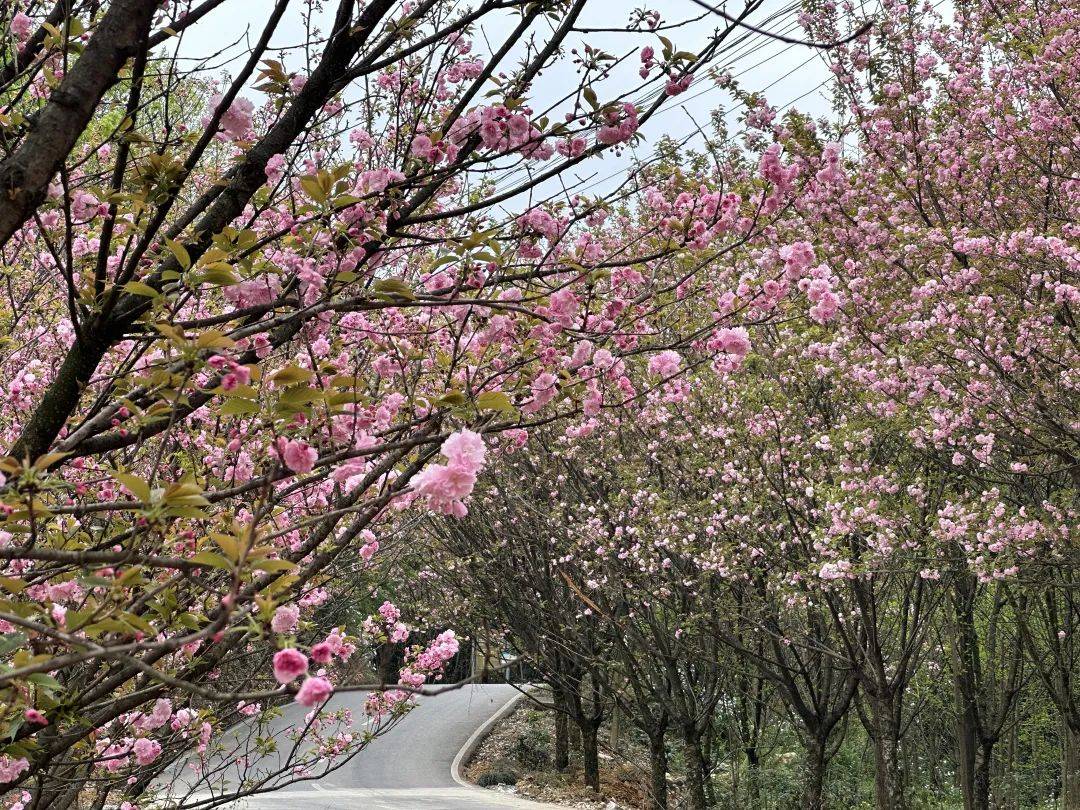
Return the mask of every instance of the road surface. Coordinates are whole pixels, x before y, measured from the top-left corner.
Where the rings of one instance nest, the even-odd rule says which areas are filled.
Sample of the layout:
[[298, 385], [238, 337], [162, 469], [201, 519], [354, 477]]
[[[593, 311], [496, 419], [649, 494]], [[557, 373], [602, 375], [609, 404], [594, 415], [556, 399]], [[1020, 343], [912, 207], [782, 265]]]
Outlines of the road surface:
[[[499, 684], [471, 686], [419, 700], [421, 704], [344, 766], [317, 781], [302, 782], [271, 793], [245, 798], [228, 806], [234, 810], [321, 810], [353, 808], [360, 810], [470, 810], [512, 808], [540, 810], [553, 807], [490, 790], [484, 790], [457, 782], [452, 770], [455, 758], [482, 725], [520, 693], [511, 685]], [[362, 706], [365, 696], [360, 692], [334, 696], [328, 708], [352, 707], [358, 718], [363, 717]], [[306, 710], [293, 703], [275, 723], [283, 728], [302, 724]]]

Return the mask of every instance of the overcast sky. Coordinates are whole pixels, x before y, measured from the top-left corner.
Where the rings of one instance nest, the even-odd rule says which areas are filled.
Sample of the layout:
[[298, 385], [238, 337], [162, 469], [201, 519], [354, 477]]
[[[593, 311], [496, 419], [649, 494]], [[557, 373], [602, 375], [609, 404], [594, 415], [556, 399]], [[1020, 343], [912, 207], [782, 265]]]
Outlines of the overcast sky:
[[[828, 113], [828, 71], [822, 53], [803, 46], [794, 46], [743, 31], [744, 41], [722, 59], [745, 89], [763, 91], [772, 105], [781, 108], [795, 107], [815, 116]], [[729, 94], [704, 77], [641, 128], [644, 138], [631, 153], [619, 157], [609, 156], [579, 165], [575, 173], [585, 181], [590, 194], [601, 193], [614, 184], [635, 157], [648, 159], [662, 134], [695, 143], [696, 122], [708, 130], [710, 113], [719, 106], [725, 109], [730, 131], [737, 132], [739, 108]], [[246, 55], [247, 43], [256, 39], [273, 4], [271, 0], [226, 3], [185, 34], [180, 54], [197, 59], [224, 50], [222, 57], [214, 61], [225, 71]], [[642, 6], [659, 9], [666, 24], [691, 20], [675, 32], [666, 32], [679, 50], [699, 52], [723, 21], [689, 0], [591, 0], [578, 26], [582, 28], [613, 28], [626, 26], [633, 10]], [[768, 0], [749, 19], [760, 27], [798, 37], [802, 34], [796, 19], [800, 3]], [[560, 95], [579, 82], [572, 63], [568, 58], [543, 74], [532, 90], [537, 102]], [[657, 40], [651, 34], [603, 33], [578, 34], [574, 46], [584, 40], [617, 56]], [[287, 14], [272, 40], [273, 48], [294, 48], [307, 38], [301, 12], [301, 2]], [[508, 15], [488, 22], [485, 30], [474, 31], [475, 52], [486, 52], [485, 35], [498, 46], [501, 36], [515, 21]], [[615, 72], [608, 89], [633, 87], [639, 62], [629, 59], [623, 72]], [[288, 70], [303, 69], [303, 53], [294, 50], [281, 53]], [[257, 101], [257, 90], [248, 94]], [[326, 2], [329, 11], [337, 4]], [[514, 64], [513, 53], [506, 64]]]

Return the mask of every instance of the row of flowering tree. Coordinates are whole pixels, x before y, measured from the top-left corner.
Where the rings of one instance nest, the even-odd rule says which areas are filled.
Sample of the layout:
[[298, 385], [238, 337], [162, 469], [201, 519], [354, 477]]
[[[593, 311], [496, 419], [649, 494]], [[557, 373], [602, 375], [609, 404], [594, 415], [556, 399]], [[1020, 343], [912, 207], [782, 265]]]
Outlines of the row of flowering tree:
[[[409, 694], [431, 688], [459, 647], [452, 629], [421, 643], [391, 600], [395, 570], [379, 564], [380, 549], [408, 537], [410, 515], [462, 516], [481, 470], [499, 464], [488, 445], [512, 446], [533, 426], [568, 419], [582, 435], [605, 410], [630, 411], [706, 357], [732, 371], [749, 348], [742, 325], [770, 321], [778, 294], [741, 281], [747, 245], [765, 246], [794, 201], [801, 180], [776, 146], [723, 153], [708, 184], [660, 180], [635, 170], [603, 196], [585, 194], [573, 171], [599, 156], [632, 148], [654, 115], [714, 67], [759, 3], [730, 8], [700, 42], [676, 45], [684, 30], [655, 11], [634, 13], [621, 31], [623, 52], [611, 54], [588, 43], [583, 0], [269, 2], [224, 78], [198, 38], [210, 27], [251, 12], [241, 0], [24, 0], [0, 8], [0, 313], [5, 329], [0, 355], [0, 471], [0, 710], [4, 724], [0, 776], [9, 808], [132, 807], [156, 799], [187, 807], [210, 807], [339, 768], [409, 708]], [[349, 713], [320, 711], [334, 692], [367, 690], [368, 729], [358, 732]], [[305, 726], [274, 740], [267, 724], [283, 701], [311, 707]], [[405, 647], [400, 672], [371, 664], [370, 651]], [[307, 36], [300, 49], [275, 46], [298, 19]], [[572, 65], [576, 79], [552, 92], [544, 77]]]
[[[1076, 530], [1080, 522], [1080, 345], [1077, 340], [1080, 184], [1080, 41], [1075, 8], [1068, 3], [963, 3], [942, 16], [929, 6], [888, 2], [872, 37], [833, 51], [838, 117], [829, 127], [757, 105], [753, 137], [783, 145], [786, 165], [761, 166], [776, 183], [797, 176], [799, 193], [761, 240], [716, 263], [713, 272], [739, 274], [730, 296], [686, 314], [707, 330], [728, 301], [747, 302], [749, 331], [727, 328], [642, 363], [655, 383], [636, 409], [545, 433], [499, 468], [464, 522], [432, 524], [443, 592], [469, 605], [474, 632], [503, 635], [550, 683], [555, 707], [587, 730], [618, 705], [632, 718], [651, 751], [651, 806], [667, 807], [667, 773], [675, 750], [687, 806], [706, 807], [715, 800], [717, 761], [751, 775], [742, 802], [761, 807], [762, 712], [770, 712], [801, 743], [801, 807], [869, 799], [845, 790], [833, 760], [865, 740], [874, 804], [889, 809], [952, 801], [954, 780], [964, 807], [1080, 805], [1080, 752]], [[839, 35], [827, 8], [803, 19], [819, 40]], [[598, 781], [586, 749], [585, 778]], [[679, 200], [652, 198], [651, 211]]]

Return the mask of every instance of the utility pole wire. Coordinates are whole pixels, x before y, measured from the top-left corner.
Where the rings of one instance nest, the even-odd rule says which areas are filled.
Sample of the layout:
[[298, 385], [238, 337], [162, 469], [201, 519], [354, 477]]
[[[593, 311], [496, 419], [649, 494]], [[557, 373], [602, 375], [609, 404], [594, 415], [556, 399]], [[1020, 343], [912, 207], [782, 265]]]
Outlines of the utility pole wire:
[[722, 17], [730, 23], [788, 44], [804, 46], [821, 49], [829, 49], [852, 41], [863, 35], [872, 27], [873, 20], [867, 21], [854, 32], [845, 38], [828, 42], [817, 42], [788, 37], [759, 28], [732, 15], [720, 8], [709, 5], [705, 0], [692, 0], [696, 5]]

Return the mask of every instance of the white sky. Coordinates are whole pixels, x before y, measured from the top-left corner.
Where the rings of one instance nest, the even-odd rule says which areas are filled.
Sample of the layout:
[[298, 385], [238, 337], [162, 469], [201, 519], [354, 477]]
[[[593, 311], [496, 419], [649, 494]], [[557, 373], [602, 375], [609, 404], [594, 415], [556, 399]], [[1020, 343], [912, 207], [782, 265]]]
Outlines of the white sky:
[[[744, 89], [764, 92], [770, 104], [782, 109], [794, 107], [815, 116], [828, 114], [828, 72], [822, 52], [807, 47], [790, 45], [750, 33], [745, 42], [716, 64], [726, 64]], [[662, 134], [679, 140], [689, 136], [691, 144], [701, 139], [694, 135], [698, 125], [710, 131], [709, 118], [715, 108], [724, 107], [730, 132], [737, 133], [739, 109], [728, 92], [716, 87], [707, 77], [701, 79], [642, 127], [643, 141], [619, 158], [609, 154], [577, 166], [572, 174], [587, 181], [589, 194], [599, 194], [615, 184], [634, 158], [648, 159]], [[223, 57], [214, 61], [225, 69], [246, 55], [247, 43], [257, 38], [274, 0], [248, 0], [225, 3], [185, 33], [180, 54], [189, 57], [204, 57], [224, 49]], [[661, 12], [665, 24], [700, 18], [667, 34], [678, 50], [700, 52], [722, 20], [687, 0], [591, 0], [578, 24], [578, 28], [623, 28], [635, 8], [654, 8]], [[801, 3], [784, 0], [768, 0], [749, 19], [756, 25], [797, 37], [805, 36], [795, 20]], [[650, 43], [660, 48], [655, 35], [623, 32], [578, 34], [571, 47], [585, 41], [617, 56]], [[539, 102], [558, 97], [579, 82], [569, 57], [543, 74], [534, 85], [533, 98]], [[306, 39], [305, 27], [300, 13], [303, 3], [298, 2], [287, 13], [271, 42], [274, 48], [294, 48]], [[634, 85], [639, 64], [636, 54], [598, 91], [601, 99]], [[485, 31], [496, 48], [515, 20], [509, 15], [489, 22]], [[303, 69], [303, 54], [295, 50], [282, 58], [288, 70]], [[482, 29], [473, 32], [474, 51], [482, 55], [488, 51]], [[337, 3], [326, 0], [325, 20]], [[253, 90], [248, 95], [258, 101], [258, 92]], [[514, 53], [505, 62], [515, 65]], [[728, 7], [734, 10], [738, 4], [729, 0]]]

